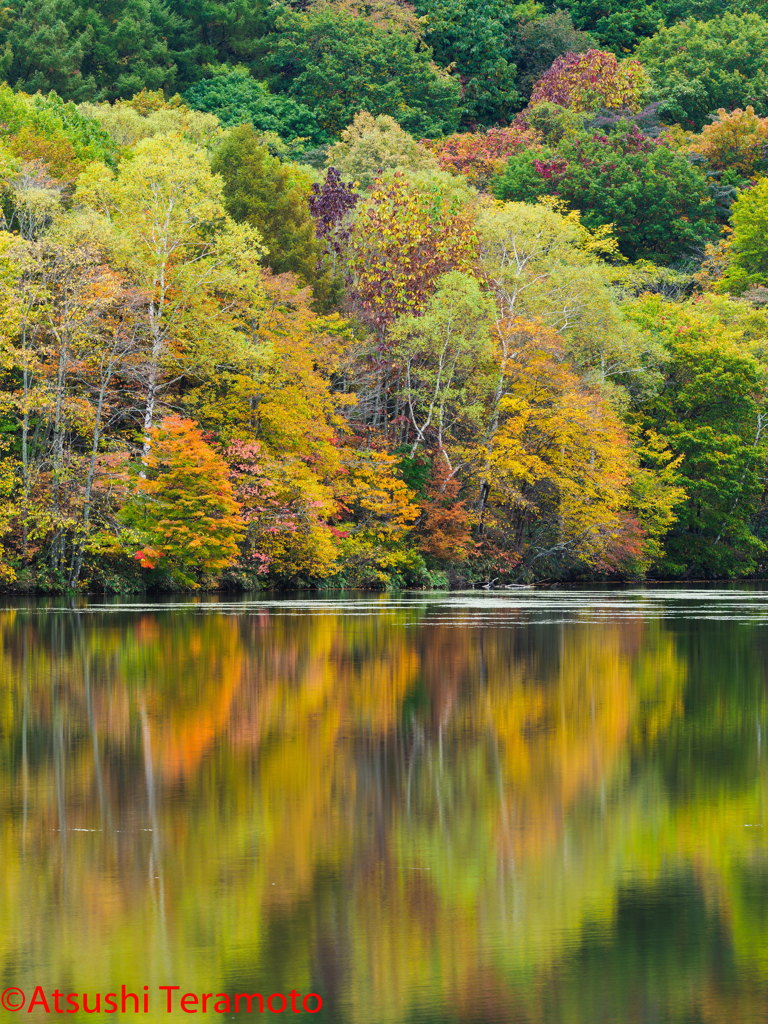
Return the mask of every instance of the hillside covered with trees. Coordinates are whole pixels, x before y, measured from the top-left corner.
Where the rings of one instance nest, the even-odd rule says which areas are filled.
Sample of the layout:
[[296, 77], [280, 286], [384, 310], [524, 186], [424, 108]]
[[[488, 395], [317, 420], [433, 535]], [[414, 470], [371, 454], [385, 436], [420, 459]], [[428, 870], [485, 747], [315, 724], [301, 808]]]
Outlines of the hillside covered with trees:
[[387, 587], [602, 578], [720, 578], [759, 575], [768, 567], [768, 4], [698, 0], [559, 0], [558, 4], [488, 0], [320, 0], [292, 3], [246, 0], [10, 0], [0, 11], [0, 270], [0, 586], [26, 590], [295, 586]]

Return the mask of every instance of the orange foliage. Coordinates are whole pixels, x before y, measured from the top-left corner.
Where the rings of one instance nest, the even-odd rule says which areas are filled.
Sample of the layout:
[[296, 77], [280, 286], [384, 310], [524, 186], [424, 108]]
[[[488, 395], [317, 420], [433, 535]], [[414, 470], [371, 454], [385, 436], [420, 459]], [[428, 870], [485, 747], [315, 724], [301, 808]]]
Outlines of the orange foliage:
[[422, 144], [435, 153], [442, 169], [464, 175], [475, 187], [484, 188], [495, 174], [499, 173], [509, 157], [520, 150], [536, 144], [539, 140], [535, 133], [513, 126], [502, 128], [493, 128], [481, 133], [457, 133], [437, 142], [426, 141]]
[[461, 486], [456, 476], [449, 477], [447, 469], [442, 459], [435, 463], [425, 499], [421, 502], [422, 514], [418, 528], [419, 547], [423, 554], [439, 562], [463, 562], [475, 546], [471, 532], [473, 517], [465, 502], [459, 498]]
[[704, 157], [714, 170], [732, 169], [747, 175], [753, 175], [758, 168], [765, 164], [766, 147], [768, 143], [768, 118], [759, 118], [751, 105], [743, 109], [737, 109], [729, 112], [721, 108], [717, 112], [717, 119], [705, 126], [699, 136], [694, 136], [689, 146], [690, 151]]
[[234, 497], [228, 467], [220, 455], [205, 441], [202, 431], [194, 421], [171, 415], [150, 431], [151, 448], [144, 465], [146, 475], [139, 478], [132, 495], [123, 511], [123, 517], [146, 543], [134, 556], [146, 567], [155, 567], [161, 560], [190, 583], [190, 573], [219, 570], [233, 563], [238, 553], [237, 540], [243, 528], [239, 515], [240, 509]]

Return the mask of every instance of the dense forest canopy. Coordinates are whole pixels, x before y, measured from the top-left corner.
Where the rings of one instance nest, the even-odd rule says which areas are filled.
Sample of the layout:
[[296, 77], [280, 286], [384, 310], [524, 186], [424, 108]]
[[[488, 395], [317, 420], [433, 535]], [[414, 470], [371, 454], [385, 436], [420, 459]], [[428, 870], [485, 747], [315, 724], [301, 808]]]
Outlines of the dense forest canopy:
[[5, 587], [46, 589], [230, 586], [410, 586], [613, 577], [709, 578], [758, 574], [768, 566], [768, 4], [567, 0], [554, 3], [459, 0], [275, 0], [10, 0], [0, 12], [0, 298], [0, 572]]

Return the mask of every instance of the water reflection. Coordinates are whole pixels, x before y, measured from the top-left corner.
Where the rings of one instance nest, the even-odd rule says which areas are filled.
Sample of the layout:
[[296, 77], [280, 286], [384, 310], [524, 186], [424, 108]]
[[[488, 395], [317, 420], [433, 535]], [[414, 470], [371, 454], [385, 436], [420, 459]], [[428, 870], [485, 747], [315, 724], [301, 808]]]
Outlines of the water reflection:
[[766, 807], [765, 591], [609, 591], [305, 601], [7, 608], [0, 612], [0, 965], [4, 985], [93, 992], [175, 985], [192, 992], [319, 992], [326, 1005], [314, 1018], [342, 1024], [687, 1022], [762, 1021], [768, 1008], [768, 819]]

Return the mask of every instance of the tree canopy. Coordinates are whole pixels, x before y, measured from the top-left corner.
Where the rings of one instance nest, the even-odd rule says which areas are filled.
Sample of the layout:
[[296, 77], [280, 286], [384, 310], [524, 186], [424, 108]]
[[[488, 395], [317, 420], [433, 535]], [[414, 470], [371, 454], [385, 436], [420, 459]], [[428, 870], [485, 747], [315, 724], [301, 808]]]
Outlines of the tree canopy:
[[274, 0], [132, 0], [128, 3], [10, 0], [0, 20], [0, 187], [0, 575], [3, 586], [45, 590], [292, 586], [425, 586], [505, 580], [741, 576], [768, 569], [765, 428], [768, 356], [768, 129], [765, 4], [729, 3], [722, 11], [710, 0], [480, 4], [475, 0]]

